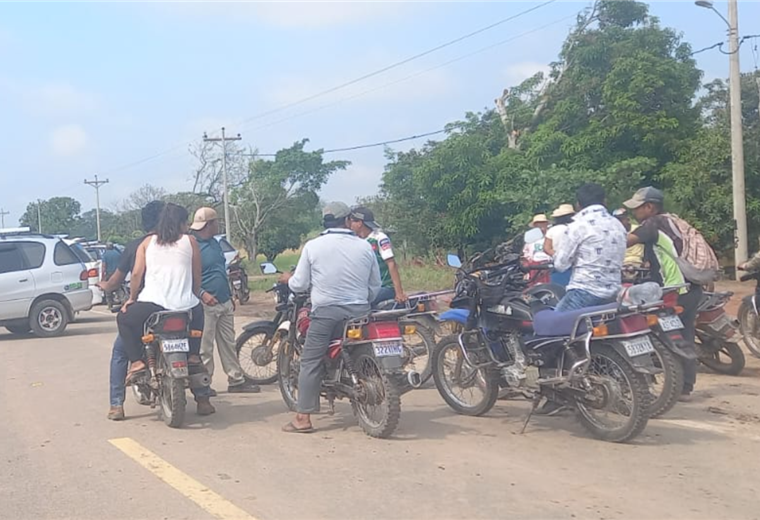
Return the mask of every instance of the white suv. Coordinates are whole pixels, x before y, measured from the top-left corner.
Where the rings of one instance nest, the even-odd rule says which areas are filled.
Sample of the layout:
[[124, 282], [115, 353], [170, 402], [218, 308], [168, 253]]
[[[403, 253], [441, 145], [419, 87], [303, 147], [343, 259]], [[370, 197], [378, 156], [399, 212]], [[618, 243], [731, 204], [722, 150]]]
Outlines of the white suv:
[[24, 228], [13, 230], [0, 230], [0, 324], [15, 334], [25, 334], [31, 331], [39, 337], [49, 337], [61, 335], [77, 312], [88, 310], [92, 307], [92, 295], [88, 286], [88, 273], [85, 266], [68, 246], [60, 238], [30, 233]]

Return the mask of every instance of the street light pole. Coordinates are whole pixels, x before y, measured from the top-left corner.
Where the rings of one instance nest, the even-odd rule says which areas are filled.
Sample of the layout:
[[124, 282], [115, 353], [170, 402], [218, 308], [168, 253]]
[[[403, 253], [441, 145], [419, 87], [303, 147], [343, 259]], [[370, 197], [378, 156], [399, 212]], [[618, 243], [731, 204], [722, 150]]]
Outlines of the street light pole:
[[[741, 93], [741, 77], [739, 51], [740, 45], [738, 31], [738, 0], [728, 0], [728, 20], [715, 8], [711, 0], [696, 0], [696, 5], [712, 10], [728, 25], [730, 68], [729, 84], [732, 163], [733, 212], [735, 228], [735, 265], [737, 266], [746, 261], [748, 257], [748, 239], [746, 213], [746, 202], [743, 139]], [[737, 269], [736, 278], [741, 277]]]

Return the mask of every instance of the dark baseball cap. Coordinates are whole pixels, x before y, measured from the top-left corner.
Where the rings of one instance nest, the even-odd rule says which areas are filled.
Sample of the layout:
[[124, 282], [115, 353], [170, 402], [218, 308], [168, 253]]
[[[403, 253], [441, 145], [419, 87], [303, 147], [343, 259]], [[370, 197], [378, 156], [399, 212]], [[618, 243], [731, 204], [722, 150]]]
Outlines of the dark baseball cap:
[[370, 209], [363, 206], [356, 206], [351, 211], [351, 218], [355, 220], [359, 220], [363, 222], [366, 226], [373, 230], [376, 230], [380, 228], [379, 224], [375, 220], [374, 214]]
[[636, 209], [646, 203], [654, 203], [663, 204], [664, 200], [664, 195], [662, 191], [656, 188], [650, 186], [639, 189], [633, 196], [632, 198], [624, 202], [624, 206], [630, 209]]

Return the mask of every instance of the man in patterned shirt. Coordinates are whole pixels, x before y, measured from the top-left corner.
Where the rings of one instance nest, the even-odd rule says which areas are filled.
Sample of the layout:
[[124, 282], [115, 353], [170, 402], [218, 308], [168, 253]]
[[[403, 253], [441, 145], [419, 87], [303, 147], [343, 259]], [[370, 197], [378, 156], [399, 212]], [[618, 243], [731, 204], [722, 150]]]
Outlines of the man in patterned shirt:
[[573, 221], [569, 224], [554, 256], [554, 269], [562, 273], [572, 267], [572, 276], [565, 295], [558, 304], [556, 310], [564, 312], [614, 302], [621, 288], [621, 271], [627, 245], [627, 233], [622, 224], [608, 212], [605, 206], [605, 192], [603, 187], [595, 183], [586, 183], [577, 190], [577, 202], [580, 209]]
[[407, 301], [407, 297], [404, 292], [397, 264], [395, 260], [391, 242], [388, 236], [380, 230], [380, 226], [375, 221], [373, 212], [368, 208], [361, 206], [353, 207], [349, 220], [351, 230], [361, 238], [366, 239], [370, 244], [376, 256], [380, 270], [382, 289], [373, 304], [389, 300], [395, 300], [400, 303]]

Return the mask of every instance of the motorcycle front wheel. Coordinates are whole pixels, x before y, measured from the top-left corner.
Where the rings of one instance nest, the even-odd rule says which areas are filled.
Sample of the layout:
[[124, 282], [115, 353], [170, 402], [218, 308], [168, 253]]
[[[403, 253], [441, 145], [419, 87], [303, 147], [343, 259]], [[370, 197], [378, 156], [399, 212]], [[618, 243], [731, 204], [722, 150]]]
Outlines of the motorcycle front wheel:
[[630, 363], [614, 350], [610, 344], [593, 344], [591, 350], [591, 362], [586, 374], [587, 381], [591, 386], [590, 390], [586, 390], [585, 396], [576, 399], [576, 406], [580, 422], [593, 436], [601, 440], [613, 442], [627, 442], [639, 435], [647, 425], [649, 416], [650, 396], [649, 385], [644, 375], [634, 371]]
[[295, 412], [297, 408], [298, 392], [298, 380], [300, 372], [300, 351], [286, 340], [284, 340], [277, 353], [277, 359], [276, 364], [278, 385], [284, 401], [289, 410]]
[[276, 331], [273, 323], [244, 330], [236, 341], [236, 351], [238, 360], [246, 378], [253, 383], [260, 385], [266, 385], [274, 383], [278, 376], [276, 361], [280, 340], [273, 337]]
[[760, 357], [760, 317], [758, 317], [751, 305], [747, 305], [747, 302], [742, 302], [738, 311], [738, 319], [745, 344], [752, 354], [756, 357]]
[[437, 345], [433, 354], [432, 365], [433, 378], [437, 389], [442, 398], [453, 410], [462, 415], [479, 416], [484, 414], [491, 410], [497, 400], [499, 392], [499, 377], [497, 371], [489, 368], [477, 369], [470, 365], [464, 357], [459, 344], [459, 335], [455, 334], [443, 338]]
[[379, 438], [388, 438], [396, 429], [399, 423], [401, 410], [400, 391], [394, 380], [388, 377], [378, 364], [374, 356], [365, 352], [360, 352], [356, 357], [354, 364], [358, 379], [358, 385], [355, 385], [356, 393], [351, 400], [353, 410], [363, 431], [370, 437]]

